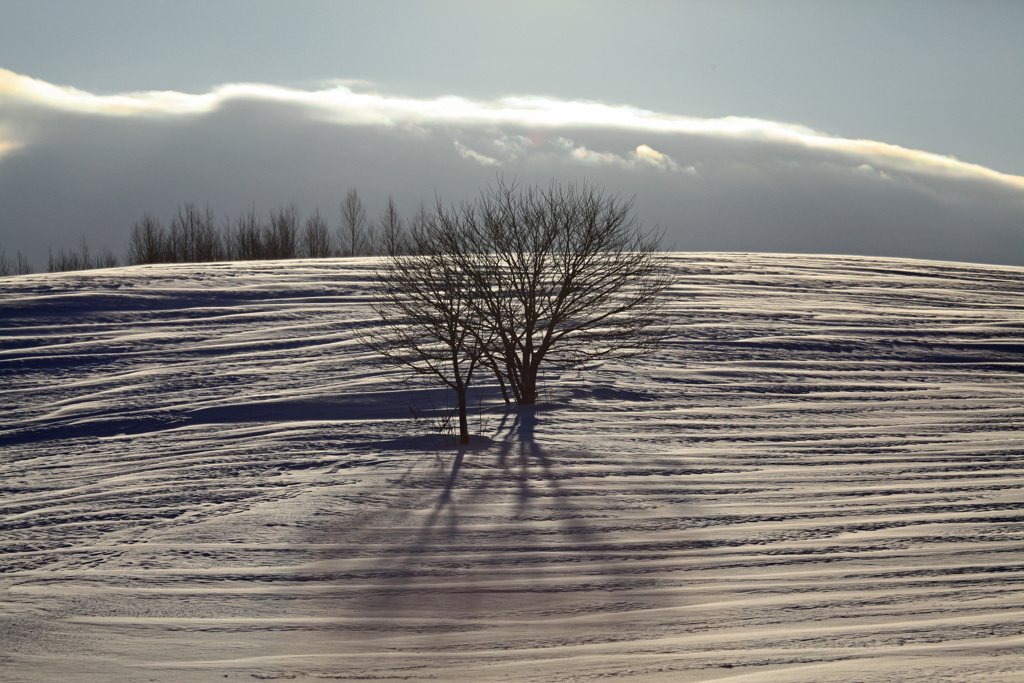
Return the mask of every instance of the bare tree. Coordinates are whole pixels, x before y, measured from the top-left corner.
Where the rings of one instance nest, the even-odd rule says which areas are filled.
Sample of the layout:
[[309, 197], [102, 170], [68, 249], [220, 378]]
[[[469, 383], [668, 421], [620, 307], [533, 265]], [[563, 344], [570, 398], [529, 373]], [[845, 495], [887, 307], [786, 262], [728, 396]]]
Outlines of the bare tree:
[[271, 212], [270, 224], [267, 228], [264, 241], [265, 253], [264, 257], [271, 259], [290, 259], [296, 257], [298, 244], [297, 239], [300, 219], [298, 210], [294, 203]]
[[90, 250], [86, 238], [83, 236], [80, 241], [78, 250], [60, 248], [55, 256], [52, 250], [48, 250], [48, 273], [84, 270], [93, 268], [90, 256]]
[[342, 256], [358, 256], [371, 254], [374, 250], [373, 237], [368, 224], [366, 211], [356, 189], [352, 188], [348, 190], [345, 198], [340, 205], [341, 215], [341, 224], [339, 228], [339, 240], [342, 245]]
[[230, 245], [230, 258], [237, 260], [255, 260], [264, 258], [265, 251], [264, 244], [264, 233], [265, 225], [262, 217], [252, 204], [247, 210], [241, 211], [234, 221], [228, 241]]
[[32, 274], [33, 269], [26, 256], [19, 250], [16, 254], [14, 269], [14, 274], [19, 275]]
[[33, 273], [27, 258], [22, 252], [18, 251], [14, 259], [8, 258], [4, 247], [0, 244], [0, 277], [4, 277], [14, 275], [21, 275]]
[[425, 241], [436, 253], [436, 258], [463, 275], [463, 303], [472, 310], [473, 330], [502, 386], [507, 382], [518, 404], [534, 404], [538, 398], [537, 383], [542, 367], [579, 368], [608, 357], [626, 357], [638, 354], [663, 338], [661, 295], [673, 280], [660, 255], [660, 233], [644, 231], [634, 215], [634, 199], [624, 200], [591, 185], [551, 185], [546, 189], [508, 184], [499, 178], [497, 185], [482, 192], [477, 201], [454, 207], [437, 203], [434, 220], [425, 227]]
[[99, 269], [106, 268], [115, 268], [119, 266], [119, 260], [112, 250], [105, 246], [100, 253], [100, 255], [94, 258], [90, 267]]
[[93, 261], [91, 255], [91, 250], [85, 236], [83, 235], [80, 240], [79, 247], [77, 254], [77, 268], [73, 268], [72, 270], [76, 270], [93, 269]]
[[405, 232], [404, 224], [393, 199], [389, 195], [386, 207], [378, 222], [378, 228], [377, 232], [379, 247], [384, 254], [392, 256], [408, 253], [410, 249], [409, 239]]
[[485, 338], [479, 333], [480, 325], [476, 312], [463, 295], [472, 282], [453, 260], [421, 245], [414, 255], [391, 255], [376, 275], [374, 311], [380, 316], [382, 324], [363, 335], [363, 342], [381, 355], [386, 362], [404, 368], [414, 376], [425, 375], [436, 377], [456, 393], [460, 443], [469, 444], [467, 393], [474, 374], [483, 359]]
[[55, 255], [52, 249], [48, 249], [48, 258], [47, 271], [50, 273], [80, 270], [84, 269], [83, 263], [79, 254], [72, 249], [66, 251], [61, 247]]
[[331, 237], [327, 220], [320, 214], [319, 209], [314, 209], [313, 213], [308, 216], [304, 225], [301, 237], [301, 252], [303, 256], [310, 258], [325, 258], [333, 255], [333, 250], [331, 244]]
[[158, 218], [148, 213], [132, 224], [131, 228], [127, 253], [127, 261], [131, 265], [160, 263], [167, 260], [167, 237], [164, 227]]
[[194, 262], [196, 236], [198, 225], [198, 210], [194, 204], [190, 203], [183, 206], [178, 206], [175, 215], [171, 218], [168, 234], [168, 249], [171, 263]]
[[213, 213], [208, 205], [203, 211], [194, 203], [190, 202], [177, 208], [176, 212], [170, 223], [167, 244], [170, 256], [169, 261], [177, 263], [189, 263], [214, 261], [223, 258], [224, 252], [219, 232], [216, 227]]
[[226, 250], [223, 243], [221, 232], [217, 227], [212, 209], [207, 205], [199, 218], [196, 243], [196, 262], [208, 262], [224, 260], [226, 256]]
[[92, 252], [84, 235], [80, 241], [78, 250], [71, 249], [67, 251], [63, 248], [59, 249], [56, 256], [51, 249], [48, 254], [48, 273], [104, 268], [113, 268], [119, 266], [117, 256], [108, 248], [104, 248], [98, 257], [93, 257]]

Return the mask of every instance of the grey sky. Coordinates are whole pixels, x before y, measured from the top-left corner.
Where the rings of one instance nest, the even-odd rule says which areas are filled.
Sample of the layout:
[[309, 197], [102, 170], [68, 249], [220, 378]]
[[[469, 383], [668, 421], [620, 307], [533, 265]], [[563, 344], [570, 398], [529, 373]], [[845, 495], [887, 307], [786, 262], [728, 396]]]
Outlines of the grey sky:
[[[206, 1], [142, 2], [0, 1], [0, 67], [22, 76], [99, 95], [166, 90], [198, 95], [229, 83], [247, 82], [315, 92], [336, 81], [358, 83], [352, 89], [427, 102], [448, 95], [488, 103], [512, 95], [628, 106], [672, 116], [714, 120], [732, 116], [790, 124], [849, 141], [866, 140], [957, 159], [1010, 177], [1024, 176], [1024, 40], [1024, 2], [636, 2], [322, 2]], [[500, 156], [495, 131], [480, 123], [428, 122], [432, 142], [311, 122], [297, 111], [247, 96], [190, 120], [110, 119], [37, 104], [27, 110], [9, 97], [0, 101], [0, 127], [34, 130], [17, 152], [0, 158], [0, 245], [28, 251], [37, 268], [46, 246], [71, 246], [83, 232], [98, 245], [121, 249], [129, 222], [145, 209], [165, 214], [182, 201], [208, 202], [219, 212], [231, 214], [252, 201], [267, 208], [295, 199], [305, 211], [317, 204], [329, 215], [347, 186], [355, 185], [372, 199], [391, 193], [408, 204], [440, 194], [455, 200], [501, 172], [519, 173], [527, 180], [599, 178], [611, 188], [638, 194], [642, 216], [674, 232], [677, 247], [868, 252], [1019, 263], [1024, 261], [1024, 192], [1011, 183], [992, 194], [978, 186], [919, 179], [914, 168], [881, 169], [901, 184], [882, 187], [852, 171], [881, 168], [877, 156], [857, 164], [841, 149], [843, 173], [828, 175], [837, 160], [802, 145], [774, 148], [746, 135], [739, 146], [721, 137], [633, 134], [635, 127], [544, 127], [549, 144], [561, 137], [590, 152], [618, 157], [600, 168]], [[683, 175], [638, 173], [638, 146], [646, 144], [679, 166], [704, 171], [701, 184], [678, 184]], [[506, 121], [498, 126], [502, 136], [531, 132]], [[942, 236], [948, 246], [916, 243]], [[825, 229], [822, 220], [847, 227]]]

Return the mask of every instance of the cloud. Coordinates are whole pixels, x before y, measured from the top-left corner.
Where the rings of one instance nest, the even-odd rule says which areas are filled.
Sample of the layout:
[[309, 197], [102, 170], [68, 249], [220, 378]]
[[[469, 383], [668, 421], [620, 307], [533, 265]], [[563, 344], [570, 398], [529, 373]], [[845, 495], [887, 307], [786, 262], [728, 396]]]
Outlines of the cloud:
[[114, 116], [156, 116], [167, 117], [208, 112], [226, 97], [231, 97], [230, 87], [203, 95], [193, 95], [175, 92], [149, 92], [102, 96], [86, 92], [72, 87], [55, 85], [0, 68], [0, 107], [37, 107], [61, 111]]
[[570, 158], [577, 162], [587, 165], [600, 164], [612, 164], [622, 166], [626, 166], [625, 160], [621, 157], [615, 154], [608, 152], [599, 152], [588, 149], [581, 145], [572, 149], [569, 154]]
[[496, 159], [477, 152], [456, 140], [454, 144], [457, 150], [462, 157], [476, 162], [484, 166], [497, 166], [501, 163]]
[[681, 172], [691, 175], [700, 175], [694, 166], [681, 167], [668, 155], [658, 151], [646, 144], [639, 145], [633, 150], [623, 155], [610, 152], [604, 152], [592, 150], [582, 145], [577, 146], [573, 141], [562, 137], [557, 149], [568, 152], [569, 159], [585, 166], [608, 165], [617, 167], [622, 169], [653, 168], [665, 171]]
[[1024, 179], [949, 157], [881, 142], [834, 137], [800, 125], [740, 117], [702, 119], [597, 102], [521, 96], [484, 101], [452, 96], [424, 99], [375, 92], [367, 83], [334, 81], [309, 91], [262, 84], [227, 84], [205, 93], [149, 92], [101, 95], [0, 70], [0, 187], [5, 209], [0, 215], [0, 243], [10, 250], [23, 249], [39, 264], [47, 246], [70, 246], [84, 233], [99, 246], [121, 247], [130, 223], [145, 211], [166, 215], [184, 201], [208, 202], [223, 215], [254, 203], [264, 211], [294, 200], [308, 211], [317, 205], [327, 214], [348, 187], [357, 186], [370, 205], [393, 193], [411, 212], [419, 200], [470, 198], [498, 172], [531, 182], [590, 180], [636, 198], [644, 220], [665, 225], [678, 247], [706, 250], [836, 251], [998, 262], [1024, 262]]
[[629, 156], [630, 162], [636, 164], [645, 164], [652, 167], [668, 171], [680, 172], [686, 175], [695, 176], [699, 176], [699, 172], [694, 165], [684, 167], [674, 161], [670, 156], [652, 148], [646, 144], [641, 144], [635, 148]]
[[[835, 137], [795, 124], [734, 116], [706, 119], [659, 113], [632, 107], [585, 101], [567, 101], [538, 97], [508, 97], [493, 101], [477, 101], [455, 96], [423, 99], [356, 91], [345, 81], [335, 81], [320, 90], [306, 91], [261, 84], [227, 84], [202, 95], [163, 91], [99, 96], [67, 86], [59, 86], [0, 69], [0, 108], [9, 109], [20, 104], [67, 112], [125, 117], [181, 117], [208, 113], [233, 100], [247, 100], [287, 104], [303, 109], [308, 116], [333, 123], [352, 125], [424, 125], [515, 126], [543, 130], [571, 128], [605, 128], [782, 145], [808, 152], [814, 151], [846, 158], [853, 169], [865, 163], [879, 170], [938, 177], [985, 181], [1024, 191], [1024, 177], [1009, 175], [950, 157], [877, 141]], [[635, 158], [650, 162], [658, 152], [643, 144], [635, 150]], [[592, 155], [576, 154], [589, 159]]]
[[635, 148], [633, 154], [638, 161], [650, 164], [654, 166], [671, 169], [675, 169], [678, 166], [667, 156], [645, 144], [641, 144]]

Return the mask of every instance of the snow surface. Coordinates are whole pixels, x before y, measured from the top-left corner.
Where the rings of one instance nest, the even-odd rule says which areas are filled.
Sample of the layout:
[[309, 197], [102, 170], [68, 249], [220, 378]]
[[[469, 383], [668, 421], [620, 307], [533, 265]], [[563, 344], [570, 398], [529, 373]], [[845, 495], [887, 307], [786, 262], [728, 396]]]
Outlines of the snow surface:
[[506, 412], [491, 385], [474, 392], [473, 424], [480, 443], [460, 454], [430, 438], [431, 410], [449, 401], [443, 392], [397, 383], [354, 340], [355, 329], [374, 323], [366, 292], [372, 261], [336, 260], [152, 266], [0, 279], [0, 679], [23, 681], [310, 679], [580, 681], [611, 677], [680, 681], [1021, 681], [1024, 658], [1024, 269], [878, 258], [681, 253], [671, 257], [681, 276], [671, 295], [672, 339], [643, 359], [545, 378], [542, 408]]

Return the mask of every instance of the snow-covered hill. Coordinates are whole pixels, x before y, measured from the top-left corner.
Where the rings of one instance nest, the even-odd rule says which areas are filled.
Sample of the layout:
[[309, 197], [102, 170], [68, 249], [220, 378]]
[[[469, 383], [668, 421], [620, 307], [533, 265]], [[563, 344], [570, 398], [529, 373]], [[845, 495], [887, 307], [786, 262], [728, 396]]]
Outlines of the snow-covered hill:
[[1020, 681], [1024, 654], [1024, 269], [874, 258], [727, 254], [674, 255], [681, 279], [671, 293], [672, 337], [657, 354], [588, 373], [546, 377], [542, 408], [506, 412], [486, 385], [475, 395], [474, 428], [482, 443], [460, 455], [431, 439], [429, 412], [445, 402], [444, 393], [396, 383], [354, 341], [356, 328], [374, 323], [365, 292], [371, 261], [338, 260], [156, 266], [0, 279], [0, 680], [36, 681], [326, 679], [555, 681], [634, 676], [641, 680], [874, 681], [911, 680]]

